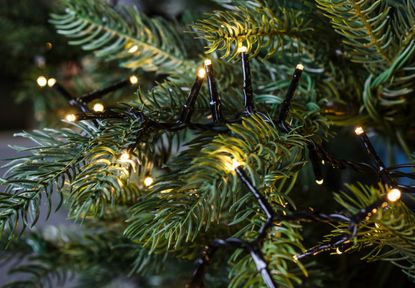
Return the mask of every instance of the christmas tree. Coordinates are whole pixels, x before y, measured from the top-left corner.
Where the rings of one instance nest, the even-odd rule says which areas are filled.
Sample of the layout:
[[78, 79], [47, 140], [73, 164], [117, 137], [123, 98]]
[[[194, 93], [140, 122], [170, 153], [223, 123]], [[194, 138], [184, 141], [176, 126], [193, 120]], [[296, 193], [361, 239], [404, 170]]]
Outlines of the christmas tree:
[[[3, 190], [0, 194], [0, 228], [4, 259], [26, 256], [26, 262], [15, 266], [11, 272], [25, 274], [23, 279], [9, 283], [7, 287], [60, 287], [74, 273], [78, 287], [285, 287], [387, 287], [393, 283], [401, 287], [415, 280], [415, 218], [412, 195], [414, 191], [414, 121], [415, 9], [414, 1], [372, 0], [365, 1], [345, 0], [288, 1], [266, 0], [214, 0], [189, 4], [186, 10], [174, 15], [167, 12], [160, 16], [146, 14], [136, 5], [88, 0], [64, 0], [50, 21], [59, 33], [69, 38], [69, 43], [92, 53], [98, 63], [109, 62], [108, 66], [92, 65], [89, 74], [106, 72], [107, 83], [92, 92], [80, 92], [57, 75], [43, 75], [35, 79], [42, 92], [52, 93], [58, 101], [66, 101], [65, 108], [68, 113], [60, 127], [18, 133], [34, 142], [31, 147], [13, 147], [23, 155], [7, 163], [8, 170], [2, 179]], [[41, 230], [34, 229], [43, 210], [51, 218], [55, 210], [67, 208], [68, 217], [81, 225]], [[407, 156], [403, 162], [396, 158], [398, 149]], [[61, 199], [56, 205], [51, 201], [55, 194]], [[122, 98], [114, 91], [124, 91]]]

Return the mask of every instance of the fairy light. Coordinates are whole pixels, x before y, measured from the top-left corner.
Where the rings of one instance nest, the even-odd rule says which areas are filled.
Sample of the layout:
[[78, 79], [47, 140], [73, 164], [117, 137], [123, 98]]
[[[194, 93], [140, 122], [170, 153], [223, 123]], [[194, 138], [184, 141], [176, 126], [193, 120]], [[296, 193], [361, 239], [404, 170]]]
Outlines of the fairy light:
[[206, 70], [204, 68], [200, 68], [202, 69], [199, 69], [197, 74], [198, 78], [202, 79], [205, 78], [206, 74]]
[[304, 70], [304, 66], [301, 64], [297, 64], [296, 69], [299, 70], [303, 71]]
[[148, 187], [153, 184], [154, 180], [151, 176], [147, 176], [144, 180], [144, 184], [147, 188]]
[[336, 253], [339, 255], [341, 255], [343, 253], [340, 249], [340, 248], [337, 247], [336, 249]]
[[43, 76], [39, 76], [36, 81], [38, 85], [38, 86], [43, 87], [45, 87], [48, 83], [48, 82], [47, 78]]
[[103, 104], [101, 103], [96, 103], [95, 105], [94, 103], [93, 110], [96, 112], [104, 112], [104, 108], [105, 109]]
[[212, 65], [212, 61], [210, 59], [206, 59], [205, 61], [204, 59], [204, 63], [207, 67], [208, 66]]
[[317, 179], [315, 180], [316, 184], [321, 185], [324, 183], [324, 179]]
[[355, 134], [358, 135], [358, 136], [363, 134], [364, 133], [364, 129], [363, 128], [359, 126], [360, 127], [356, 127], [355, 130]]
[[128, 51], [128, 53], [132, 53], [130, 54], [137, 52], [138, 50], [138, 46], [136, 45], [132, 46]]
[[71, 122], [75, 122], [77, 119], [76, 115], [71, 113], [72, 114], [67, 114], [65, 118], [67, 120], [65, 121]]
[[49, 87], [53, 87], [56, 83], [57, 82], [55, 78], [50, 78], [47, 80], [47, 84]]
[[132, 85], [134, 85], [138, 83], [138, 77], [134, 75], [130, 76], [129, 80]]
[[237, 52], [240, 53], [246, 53], [248, 50], [246, 46], [242, 46], [238, 48]]
[[387, 193], [387, 197], [388, 201], [393, 202], [395, 202], [400, 199], [402, 194], [400, 190], [395, 188], [391, 190]]
[[130, 157], [130, 153], [128, 151], [124, 151], [120, 156], [119, 159], [121, 162], [125, 162], [124, 163], [129, 161], [131, 156]]

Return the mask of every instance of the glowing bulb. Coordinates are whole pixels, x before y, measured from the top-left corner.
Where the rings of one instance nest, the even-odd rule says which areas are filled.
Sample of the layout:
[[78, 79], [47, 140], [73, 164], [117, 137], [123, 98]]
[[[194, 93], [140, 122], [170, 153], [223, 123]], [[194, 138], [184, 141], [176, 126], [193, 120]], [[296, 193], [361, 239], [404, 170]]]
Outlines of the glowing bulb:
[[400, 190], [395, 188], [391, 190], [387, 193], [387, 199], [391, 202], [395, 202], [401, 198], [401, 194], [402, 194]]
[[202, 68], [202, 69], [199, 70], [197, 74], [198, 78], [202, 78], [201, 79], [205, 77], [206, 75], [206, 70]]
[[343, 253], [339, 248], [336, 248], [336, 252], [339, 256], [340, 255]]
[[47, 78], [43, 76], [39, 76], [36, 81], [38, 85], [38, 86], [43, 87], [45, 87], [46, 86], [48, 82]]
[[154, 182], [154, 179], [152, 177], [148, 176], [144, 179], [144, 184], [147, 188], [148, 187]]
[[57, 82], [55, 78], [51, 78], [47, 80], [47, 84], [49, 87], [53, 87], [56, 83]]
[[318, 185], [322, 185], [324, 181], [324, 179], [319, 179], [321, 180], [316, 179], [315, 181]]
[[120, 155], [119, 160], [122, 162], [128, 162], [130, 159], [130, 155], [127, 151], [125, 152], [124, 152]]
[[297, 64], [296, 69], [299, 70], [303, 71], [304, 70], [304, 66], [301, 64]]
[[325, 161], [323, 159], [321, 162], [322, 165], [325, 165]]
[[375, 227], [378, 228], [380, 228], [380, 225], [377, 223], [375, 223]]
[[134, 75], [133, 75], [131, 76], [130, 76], [129, 80], [132, 85], [133, 83], [133, 85], [138, 83], [138, 77]]
[[65, 118], [67, 120], [65, 121], [71, 122], [75, 122], [77, 119], [76, 115], [74, 114], [67, 114]]
[[364, 132], [363, 128], [361, 127], [356, 127], [355, 131], [356, 135], [362, 135]]
[[242, 46], [238, 48], [237, 52], [240, 53], [246, 53], [248, 50], [246, 46]]
[[104, 110], [104, 105], [100, 103], [96, 103], [95, 105], [94, 103], [93, 110], [96, 112], [103, 112]]
[[294, 262], [298, 261], [298, 256], [296, 255], [293, 256], [293, 261], [296, 261]]
[[234, 170], [240, 166], [241, 166], [241, 162], [240, 164], [237, 160], [233, 159], [232, 160], [232, 166], [233, 170]]
[[204, 62], [205, 65], [208, 66], [212, 64], [212, 63], [210, 59], [206, 59]]
[[128, 51], [128, 53], [134, 53], [138, 51], [138, 46], [136, 45], [132, 46]]

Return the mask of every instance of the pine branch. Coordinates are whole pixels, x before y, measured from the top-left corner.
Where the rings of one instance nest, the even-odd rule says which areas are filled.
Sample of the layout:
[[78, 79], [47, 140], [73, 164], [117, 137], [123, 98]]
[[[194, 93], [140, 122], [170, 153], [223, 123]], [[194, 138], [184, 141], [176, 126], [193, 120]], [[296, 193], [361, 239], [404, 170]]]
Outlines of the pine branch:
[[334, 1], [328, 0], [317, 0], [318, 6], [331, 21], [333, 27], [338, 33], [344, 37], [343, 41], [351, 50], [352, 61], [365, 64], [371, 71], [378, 71], [392, 64], [393, 54], [396, 48], [394, 41], [394, 36], [392, 32], [389, 17], [390, 7], [382, 0], [365, 1], [347, 0], [338, 0]]
[[268, 7], [259, 7], [255, 9], [249, 9], [242, 6], [237, 6], [234, 10], [228, 11], [216, 11], [211, 13], [204, 19], [197, 22], [193, 27], [198, 33], [203, 38], [208, 42], [207, 53], [212, 53], [218, 50], [223, 52], [223, 57], [229, 57], [232, 59], [238, 55], [237, 48], [243, 45], [247, 46], [249, 51], [252, 51], [251, 57], [255, 57], [260, 54], [262, 49], [267, 50], [267, 54], [262, 56], [269, 57], [276, 53], [278, 49], [282, 49], [287, 42], [286, 37], [295, 38], [299, 37], [301, 33], [308, 31], [308, 28], [300, 12], [294, 12], [287, 10], [277, 14]]
[[89, 0], [85, 1], [69, 0], [65, 2], [67, 7], [63, 15], [52, 14], [52, 21], [59, 33], [71, 38], [76, 38], [68, 43], [75, 45], [80, 45], [86, 51], [95, 51], [96, 57], [119, 61], [121, 67], [135, 70], [140, 68], [146, 71], [156, 71], [160, 73], [171, 73], [181, 69], [185, 71], [192, 68], [193, 63], [185, 59], [186, 53], [181, 43], [179, 33], [174, 29], [172, 24], [160, 19], [151, 19], [135, 10], [130, 9], [121, 15], [103, 1], [95, 1]]
[[[371, 248], [371, 251], [363, 258], [369, 261], [377, 261], [381, 260], [390, 262], [398, 266], [413, 279], [415, 279], [413, 264], [415, 261], [415, 225], [415, 217], [411, 211], [407, 208], [403, 202], [398, 202], [388, 205], [384, 205], [380, 208], [375, 210], [361, 223], [356, 240], [350, 250], [365, 248]], [[356, 186], [348, 185], [351, 195], [344, 193], [336, 195], [335, 199], [338, 202], [351, 213], [356, 213], [380, 197], [386, 194], [388, 188], [381, 185], [377, 187], [366, 186], [362, 185]], [[334, 230], [334, 235], [348, 227], [340, 226]]]

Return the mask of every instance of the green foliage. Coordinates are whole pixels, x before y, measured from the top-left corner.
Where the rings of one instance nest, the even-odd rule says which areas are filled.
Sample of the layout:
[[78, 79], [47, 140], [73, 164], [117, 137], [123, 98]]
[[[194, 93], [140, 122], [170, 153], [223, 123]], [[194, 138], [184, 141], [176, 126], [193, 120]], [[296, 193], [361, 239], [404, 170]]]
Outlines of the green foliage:
[[[368, 261], [388, 261], [400, 267], [414, 282], [415, 278], [414, 262], [415, 256], [415, 230], [414, 225], [415, 221], [415, 217], [412, 211], [403, 203], [399, 201], [392, 204], [385, 203], [382, 207], [373, 211], [359, 227], [358, 234], [353, 246], [349, 250], [368, 248], [371, 250], [362, 258]], [[335, 198], [349, 212], [353, 214], [374, 202], [381, 197], [386, 195], [388, 188], [382, 185], [377, 187], [361, 185], [348, 185], [350, 193], [337, 194]], [[340, 225], [334, 230], [335, 234], [347, 231], [346, 225]]]
[[208, 41], [208, 48], [207, 53], [211, 53], [217, 50], [223, 51], [223, 57], [230, 57], [232, 59], [238, 55], [237, 48], [243, 45], [247, 46], [248, 50], [252, 52], [252, 57], [255, 57], [262, 52], [266, 51], [265, 57], [269, 57], [274, 54], [287, 43], [285, 37], [288, 36], [294, 38], [300, 37], [300, 33], [308, 31], [307, 26], [299, 12], [293, 12], [286, 10], [274, 12], [270, 8], [260, 5], [254, 9], [241, 6], [236, 6], [234, 10], [228, 11], [216, 11], [204, 19], [197, 22], [193, 27], [202, 37]]
[[162, 19], [151, 19], [136, 11], [125, 9], [124, 14], [119, 14], [103, 1], [82, 1], [68, 0], [66, 4], [65, 14], [61, 15], [53, 14], [51, 22], [57, 27], [57, 32], [73, 39], [69, 43], [73, 45], [80, 45], [84, 50], [95, 51], [95, 56], [109, 60], [116, 60], [121, 67], [135, 70], [140, 69], [162, 73], [167, 73], [175, 71], [180, 68], [184, 71], [193, 63], [185, 58], [186, 54], [179, 35], [171, 24]]

